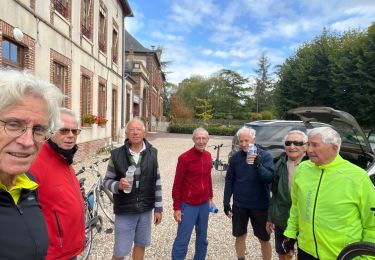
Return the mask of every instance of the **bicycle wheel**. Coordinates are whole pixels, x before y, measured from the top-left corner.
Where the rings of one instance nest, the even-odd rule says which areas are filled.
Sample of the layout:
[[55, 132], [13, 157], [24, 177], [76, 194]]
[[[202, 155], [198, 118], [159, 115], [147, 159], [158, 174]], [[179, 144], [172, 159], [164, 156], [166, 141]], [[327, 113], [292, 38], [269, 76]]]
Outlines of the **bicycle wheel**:
[[85, 233], [86, 239], [84, 251], [76, 258], [79, 260], [84, 260], [88, 259], [89, 256], [91, 251], [93, 240], [93, 229], [92, 231], [93, 226], [89, 224], [91, 221], [91, 214], [89, 211], [86, 204], [85, 217]]
[[98, 202], [103, 212], [111, 223], [113, 224], [114, 222], [115, 217], [113, 211], [113, 194], [106, 188], [102, 185], [99, 188], [99, 190], [97, 196]]
[[358, 256], [370, 256], [374, 257], [370, 259], [375, 259], [375, 244], [370, 242], [356, 242], [347, 246], [342, 250], [337, 258], [337, 260], [347, 260], [352, 259]]

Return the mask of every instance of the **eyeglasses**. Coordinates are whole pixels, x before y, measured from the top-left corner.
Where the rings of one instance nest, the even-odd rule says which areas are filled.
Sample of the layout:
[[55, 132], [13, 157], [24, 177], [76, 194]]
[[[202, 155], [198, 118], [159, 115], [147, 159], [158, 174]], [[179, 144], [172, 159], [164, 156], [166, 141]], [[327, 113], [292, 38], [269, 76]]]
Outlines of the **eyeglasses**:
[[50, 138], [51, 134], [49, 128], [45, 126], [38, 126], [28, 127], [24, 122], [18, 121], [6, 121], [0, 120], [3, 124], [4, 130], [7, 135], [14, 137], [18, 137], [22, 135], [26, 132], [28, 128], [32, 128], [33, 140], [36, 142], [41, 143]]
[[63, 128], [62, 128], [58, 130], [60, 134], [65, 135], [70, 134], [68, 133], [72, 132], [72, 134], [76, 136], [80, 134], [81, 130], [81, 129], [64, 128]]
[[291, 146], [293, 144], [295, 146], [303, 146], [305, 143], [302, 141], [285, 141], [285, 146]]

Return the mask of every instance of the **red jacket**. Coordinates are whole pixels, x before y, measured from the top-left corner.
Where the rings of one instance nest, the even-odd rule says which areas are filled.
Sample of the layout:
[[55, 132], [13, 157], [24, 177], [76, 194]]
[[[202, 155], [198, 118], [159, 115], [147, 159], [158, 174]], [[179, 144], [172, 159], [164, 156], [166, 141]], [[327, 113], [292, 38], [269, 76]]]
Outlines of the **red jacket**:
[[47, 259], [55, 260], [59, 259], [64, 260], [72, 258], [80, 254], [84, 248], [85, 240], [84, 215], [84, 204], [77, 179], [73, 167], [68, 165], [62, 156], [52, 149], [48, 142], [45, 142], [36, 160], [29, 170], [34, 175], [39, 186], [39, 199], [47, 226], [50, 243], [48, 248]]
[[206, 151], [200, 152], [194, 147], [179, 156], [172, 192], [173, 204], [173, 210], [181, 210], [181, 202], [183, 202], [192, 205], [198, 205], [207, 201], [213, 197], [211, 172], [212, 164], [211, 154]]

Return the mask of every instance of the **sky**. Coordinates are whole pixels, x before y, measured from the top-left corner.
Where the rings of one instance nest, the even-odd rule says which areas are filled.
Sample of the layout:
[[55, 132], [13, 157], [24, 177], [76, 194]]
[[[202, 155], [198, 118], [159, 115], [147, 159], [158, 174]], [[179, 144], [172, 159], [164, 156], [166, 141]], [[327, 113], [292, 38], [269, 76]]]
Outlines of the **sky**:
[[208, 77], [221, 69], [228, 69], [236, 71], [243, 76], [253, 78], [256, 74], [257, 64], [263, 52], [269, 58], [271, 65], [271, 71], [275, 71], [277, 65], [282, 65], [286, 58], [291, 57], [304, 42], [312, 40], [321, 34], [324, 28], [338, 33], [353, 29], [366, 30], [375, 20], [375, 0], [128, 0], [135, 17], [126, 17], [125, 22], [126, 29], [145, 47], [150, 48], [160, 46], [163, 50], [161, 60], [170, 62], [167, 69], [167, 81], [177, 84], [186, 78], [196, 75]]

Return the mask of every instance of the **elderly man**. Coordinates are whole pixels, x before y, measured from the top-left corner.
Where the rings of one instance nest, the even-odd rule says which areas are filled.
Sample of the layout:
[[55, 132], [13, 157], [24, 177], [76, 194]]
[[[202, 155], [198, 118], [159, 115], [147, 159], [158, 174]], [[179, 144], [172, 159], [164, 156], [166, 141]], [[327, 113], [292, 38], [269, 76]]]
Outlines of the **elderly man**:
[[[138, 118], [134, 118], [127, 123], [126, 130], [127, 138], [124, 145], [112, 151], [106, 175], [104, 179], [104, 185], [114, 193], [115, 233], [115, 242], [112, 260], [117, 260], [122, 259], [130, 253], [134, 241], [134, 246], [132, 255], [135, 260], [144, 258], [145, 247], [150, 245], [151, 239], [151, 225], [152, 211], [154, 208], [154, 224], [159, 224], [162, 219], [162, 196], [160, 176], [157, 158], [157, 151], [145, 138], [145, 124]], [[129, 188], [129, 183], [125, 177], [129, 166], [133, 166], [136, 168], [130, 193], [125, 193], [124, 190]]]
[[194, 226], [196, 230], [196, 234], [195, 253], [194, 260], [204, 260], [207, 252], [207, 232], [209, 212], [210, 205], [214, 205], [212, 201], [213, 194], [212, 187], [211, 171], [212, 167], [212, 161], [211, 154], [205, 149], [209, 139], [208, 132], [203, 128], [198, 128], [193, 131], [192, 138], [195, 146], [179, 156], [172, 192], [174, 214], [174, 218], [178, 224], [178, 228], [177, 235], [174, 242], [172, 250], [172, 260], [181, 260], [185, 259], [187, 253], [187, 249]]
[[[272, 181], [274, 172], [274, 167], [273, 160], [270, 154], [257, 146], [257, 153], [250, 156], [253, 162], [252, 164], [248, 164], [247, 159], [247, 153], [249, 148], [249, 144], [255, 144], [255, 130], [247, 127], [243, 127], [236, 133], [241, 150], [235, 153], [230, 159], [225, 181], [224, 200], [224, 211], [227, 216], [232, 218], [232, 222], [233, 234], [236, 238], [235, 243], [235, 247], [238, 259], [245, 259], [247, 228], [248, 222], [250, 218], [254, 233], [260, 242], [263, 259], [270, 260], [272, 256], [272, 250], [270, 242], [270, 235], [266, 232], [267, 213], [270, 194], [269, 189], [269, 185]], [[233, 194], [233, 208], [230, 207], [230, 200]]]
[[49, 138], [51, 129], [58, 123], [59, 119], [58, 107], [62, 99], [62, 94], [57, 88], [48, 82], [39, 80], [31, 74], [8, 70], [0, 70], [0, 231], [0, 258], [9, 260], [34, 259], [38, 260], [45, 259], [48, 246], [48, 234], [38, 200], [37, 184], [33, 176], [27, 172], [30, 166], [35, 159], [45, 140]]
[[43, 213], [46, 221], [50, 242], [46, 259], [73, 259], [81, 253], [84, 248], [85, 242], [84, 203], [80, 191], [80, 187], [72, 164], [74, 155], [77, 150], [76, 139], [81, 130], [78, 127], [79, 123], [74, 113], [70, 110], [65, 108], [60, 108], [60, 114], [61, 124], [59, 129], [55, 131], [49, 140], [45, 142], [38, 157], [30, 169], [30, 171], [35, 177], [39, 186], [39, 195]]
[[375, 206], [375, 191], [366, 171], [342, 158], [339, 154], [341, 139], [339, 134], [330, 127], [319, 127], [311, 130], [308, 134], [308, 144], [307, 153], [310, 160], [301, 163], [297, 169], [291, 191], [292, 205], [287, 227], [283, 234], [290, 239], [284, 241], [284, 248], [292, 255], [295, 238], [298, 242], [298, 259], [335, 259], [343, 248], [350, 243], [358, 241], [366, 241], [375, 242], [375, 218], [371, 208]]
[[284, 138], [284, 143], [285, 153], [280, 158], [276, 164], [274, 178], [272, 184], [272, 195], [268, 212], [268, 221], [266, 226], [268, 234], [271, 234], [274, 229], [275, 231], [275, 248], [280, 260], [287, 260], [289, 257], [282, 248], [282, 244], [285, 238], [283, 235], [284, 230], [286, 229], [289, 212], [291, 205], [290, 189], [293, 181], [297, 165], [305, 158], [307, 146], [307, 136], [304, 132], [297, 130], [291, 130]]

